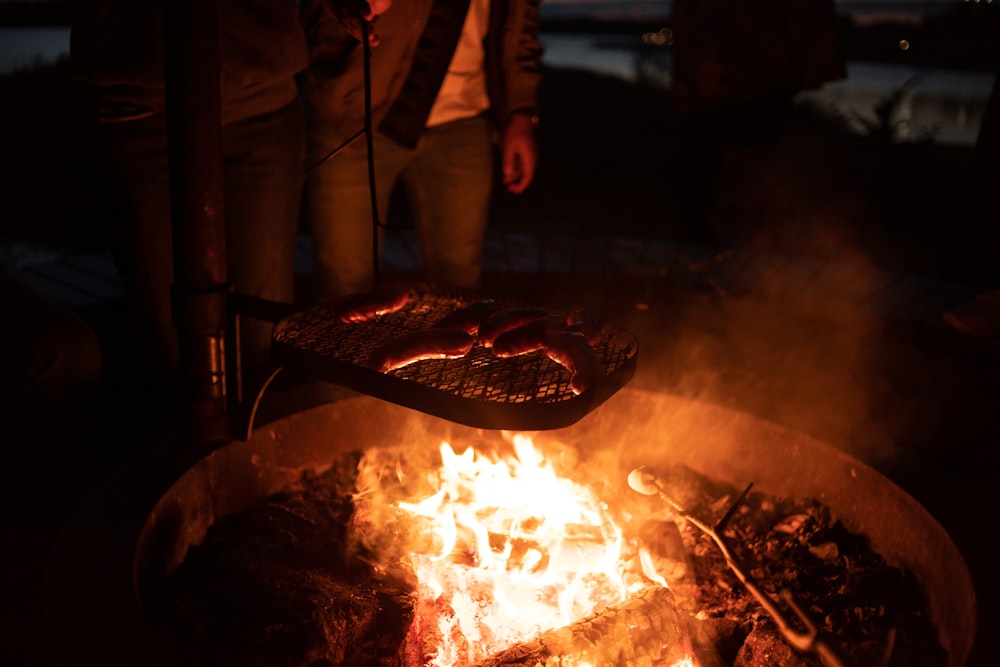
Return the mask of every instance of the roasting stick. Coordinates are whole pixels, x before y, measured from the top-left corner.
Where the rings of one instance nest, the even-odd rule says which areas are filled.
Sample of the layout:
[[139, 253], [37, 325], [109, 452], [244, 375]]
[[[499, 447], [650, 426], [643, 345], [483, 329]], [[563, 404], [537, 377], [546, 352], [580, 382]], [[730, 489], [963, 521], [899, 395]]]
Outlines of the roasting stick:
[[628, 480], [629, 487], [644, 495], [657, 495], [677, 513], [712, 539], [724, 557], [729, 568], [770, 616], [789, 645], [797, 650], [816, 654], [826, 667], [847, 667], [832, 645], [821, 637], [816, 626], [799, 606], [792, 601], [790, 592], [784, 591], [782, 595], [806, 627], [806, 632], [796, 632], [789, 624], [782, 612], [741, 566], [736, 556], [731, 551], [721, 533], [739, 503], [751, 489], [752, 482], [732, 504], [724, 516], [713, 526], [709, 526], [685, 510], [666, 493], [662, 481], [641, 466], [629, 473]]

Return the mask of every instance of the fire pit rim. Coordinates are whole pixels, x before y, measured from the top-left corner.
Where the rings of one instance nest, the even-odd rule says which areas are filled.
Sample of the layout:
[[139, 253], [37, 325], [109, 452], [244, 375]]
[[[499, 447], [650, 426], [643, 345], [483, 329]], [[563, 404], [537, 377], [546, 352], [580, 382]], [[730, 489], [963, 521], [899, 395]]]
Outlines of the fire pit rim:
[[[66, 572], [53, 580], [58, 589], [57, 614], [69, 614], [79, 629], [80, 619], [92, 616], [95, 600], [115, 606], [102, 628], [128, 628], [127, 633], [117, 632], [114, 642], [124, 661], [107, 660], [107, 664], [133, 664], [136, 654], [153, 659], [145, 664], [174, 664], [162, 651], [160, 631], [146, 624], [151, 593], [173, 565], [180, 562], [187, 547], [200, 539], [212, 521], [286, 485], [307, 469], [318, 469], [331, 460], [330, 427], [340, 428], [341, 437], [370, 435], [374, 423], [396, 423], [436, 432], [468, 433], [482, 431], [450, 423], [369, 397], [360, 396], [301, 410], [259, 427], [247, 441], [233, 441], [195, 462], [179, 462], [169, 454], [177, 442], [164, 442], [118, 477], [98, 504], [105, 512], [111, 507], [108, 525], [97, 531], [90, 525], [85, 536], [70, 530], [61, 550], [64, 558], [78, 561], [64, 566], [78, 572], [93, 558], [99, 571], [94, 577], [67, 582]], [[966, 664], [976, 632], [976, 597], [965, 562], [946, 531], [926, 509], [888, 479], [856, 458], [809, 436], [749, 414], [664, 393], [625, 388], [609, 400], [606, 406], [568, 428], [542, 433], [569, 442], [580, 433], [597, 440], [609, 429], [636, 422], [635, 414], [645, 414], [656, 428], [684, 415], [697, 418], [691, 428], [707, 427], [706, 439], [724, 437], [727, 431], [743, 429], [758, 436], [742, 440], [742, 447], [766, 447], [768, 438], [783, 437], [791, 451], [821, 451], [824, 463], [835, 466], [851, 484], [868, 484], [884, 502], [892, 503], [908, 533], [932, 537], [938, 548], [915, 573], [924, 585], [928, 567], [937, 568], [936, 576], [949, 579], [951, 585], [929, 589], [933, 617], [954, 667]], [[86, 622], [75, 655], [91, 645], [105, 653], [109, 643]], [[211, 504], [185, 507], [179, 500], [192, 492], [212, 498]], [[229, 484], [220, 472], [230, 466], [243, 471], [241, 484]], [[108, 545], [100, 544], [102, 536], [116, 545], [114, 558], [108, 558]], [[641, 448], [629, 447], [631, 457], [648, 455]], [[682, 459], [707, 448], [687, 447]], [[333, 448], [351, 446], [342, 439]], [[669, 438], [656, 447], [670, 446]], [[766, 481], [758, 487], [770, 491]], [[353, 441], [375, 445], [367, 439]]]

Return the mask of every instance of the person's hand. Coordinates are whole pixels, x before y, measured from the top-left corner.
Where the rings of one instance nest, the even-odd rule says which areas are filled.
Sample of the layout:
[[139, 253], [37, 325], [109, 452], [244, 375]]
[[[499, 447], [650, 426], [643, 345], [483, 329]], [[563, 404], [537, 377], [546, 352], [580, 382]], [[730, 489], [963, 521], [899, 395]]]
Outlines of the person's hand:
[[340, 23], [348, 33], [360, 42], [363, 41], [365, 29], [367, 29], [368, 41], [369, 45], [373, 47], [379, 44], [380, 38], [373, 28], [378, 16], [384, 13], [390, 8], [392, 0], [330, 0], [330, 7]]
[[514, 194], [520, 194], [529, 186], [534, 177], [537, 160], [537, 151], [533, 117], [526, 113], [515, 113], [510, 116], [507, 128], [503, 135], [502, 156], [502, 171], [503, 183], [507, 190]]

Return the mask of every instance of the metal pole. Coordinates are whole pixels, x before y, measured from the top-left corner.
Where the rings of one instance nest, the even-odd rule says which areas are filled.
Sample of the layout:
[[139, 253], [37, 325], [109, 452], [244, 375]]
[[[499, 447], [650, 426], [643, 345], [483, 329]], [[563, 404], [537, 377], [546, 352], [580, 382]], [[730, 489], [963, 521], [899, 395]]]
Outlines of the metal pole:
[[173, 320], [178, 332], [181, 375], [189, 405], [188, 422], [192, 444], [202, 446], [228, 440], [230, 433], [226, 406], [225, 329], [228, 285], [222, 174], [220, 52], [218, 0], [167, 0], [164, 4], [165, 81], [171, 212], [173, 229], [174, 283], [172, 287]]

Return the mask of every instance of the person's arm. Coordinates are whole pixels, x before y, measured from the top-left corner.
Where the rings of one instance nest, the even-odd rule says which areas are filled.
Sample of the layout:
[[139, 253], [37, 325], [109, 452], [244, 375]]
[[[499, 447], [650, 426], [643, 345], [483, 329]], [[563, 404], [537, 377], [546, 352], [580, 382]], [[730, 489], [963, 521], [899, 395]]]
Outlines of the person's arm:
[[514, 194], [521, 194], [531, 183], [535, 174], [538, 156], [535, 129], [538, 121], [537, 112], [537, 102], [541, 73], [542, 46], [539, 40], [539, 0], [525, 0], [520, 3], [512, 3], [512, 23], [509, 27], [512, 40], [504, 43], [512, 55], [506, 81], [506, 125], [503, 129], [501, 148], [503, 182], [507, 190]]

